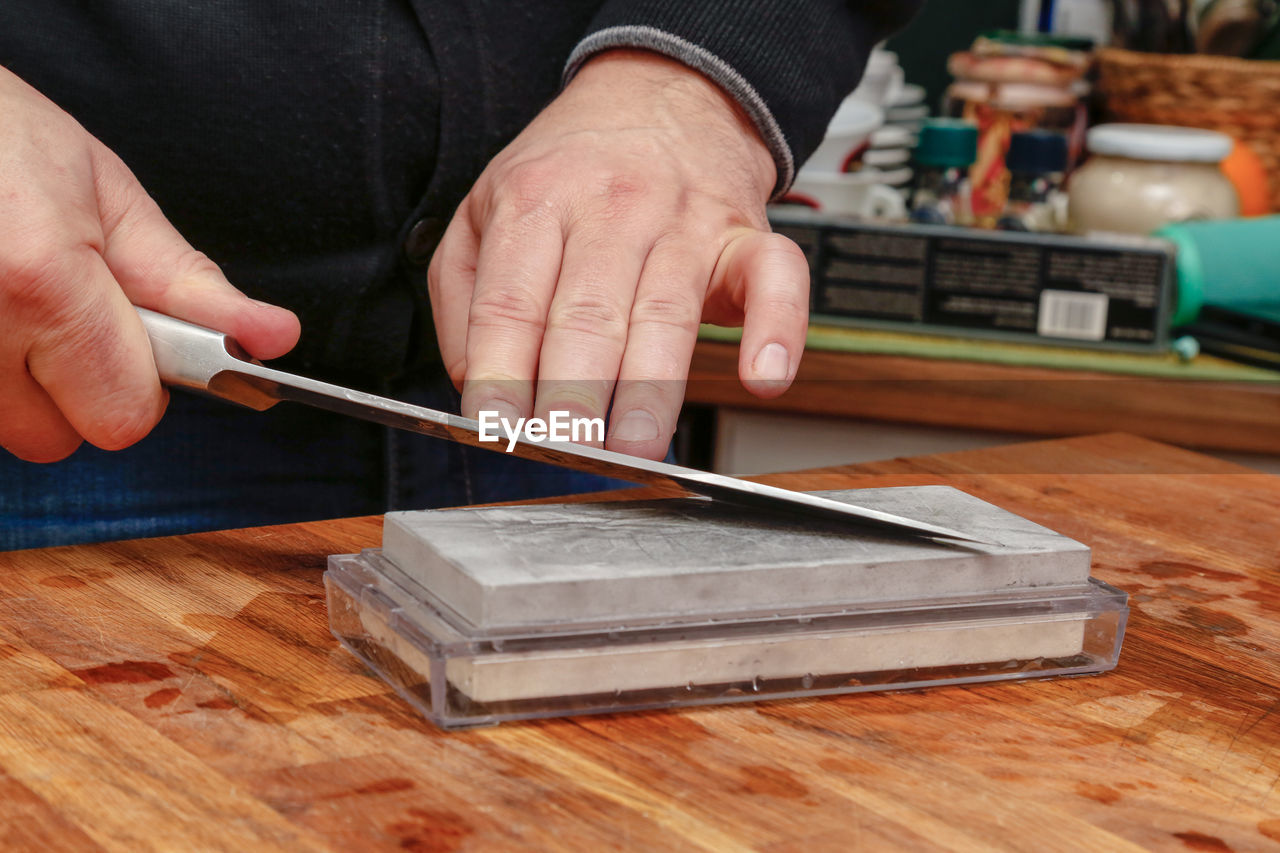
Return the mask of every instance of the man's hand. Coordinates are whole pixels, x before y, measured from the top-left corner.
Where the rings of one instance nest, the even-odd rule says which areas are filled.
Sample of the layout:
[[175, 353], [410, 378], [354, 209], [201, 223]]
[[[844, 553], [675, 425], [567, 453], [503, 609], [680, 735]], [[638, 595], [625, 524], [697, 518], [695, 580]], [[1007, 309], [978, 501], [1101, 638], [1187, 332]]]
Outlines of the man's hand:
[[676, 62], [645, 52], [612, 51], [592, 59], [565, 89], [485, 170], [453, 218], [428, 272], [439, 345], [451, 379], [463, 389], [462, 413], [473, 418], [483, 408], [511, 418], [567, 410], [575, 416], [604, 417], [613, 398], [608, 448], [655, 459], [663, 455], [673, 434], [700, 320], [725, 325], [744, 324], [739, 371], [743, 384], [759, 396], [777, 396], [790, 385], [801, 357], [807, 319], [809, 266], [796, 244], [769, 231], [764, 207], [776, 181], [776, 169], [763, 141], [728, 96], [707, 79]]
[[141, 439], [161, 417], [167, 398], [159, 382], [145, 331], [132, 303], [227, 332], [258, 358], [277, 357], [292, 348], [299, 334], [297, 319], [288, 311], [254, 302], [234, 289], [210, 260], [186, 244], [122, 162], [63, 111], [13, 75], [0, 68], [0, 296], [0, 446], [29, 461], [54, 461], [69, 455], [84, 440], [105, 449], [120, 449]]

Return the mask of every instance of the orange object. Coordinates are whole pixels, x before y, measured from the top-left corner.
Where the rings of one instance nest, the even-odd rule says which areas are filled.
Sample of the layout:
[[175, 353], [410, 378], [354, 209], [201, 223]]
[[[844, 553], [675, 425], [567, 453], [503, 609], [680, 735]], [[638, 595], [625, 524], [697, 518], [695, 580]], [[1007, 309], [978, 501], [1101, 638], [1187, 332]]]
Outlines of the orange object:
[[1237, 140], [1231, 153], [1221, 164], [1221, 169], [1236, 189], [1240, 202], [1240, 211], [1242, 216], [1255, 216], [1266, 215], [1272, 211], [1270, 177], [1261, 159], [1249, 145]]

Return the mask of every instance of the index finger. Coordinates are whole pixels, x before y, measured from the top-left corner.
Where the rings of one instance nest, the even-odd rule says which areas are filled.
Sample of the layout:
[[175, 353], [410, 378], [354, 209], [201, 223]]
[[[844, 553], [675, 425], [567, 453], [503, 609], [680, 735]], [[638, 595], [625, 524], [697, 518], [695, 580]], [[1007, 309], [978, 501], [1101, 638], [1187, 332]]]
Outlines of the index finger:
[[481, 232], [473, 293], [468, 319], [465, 362], [467, 372], [461, 404], [463, 416], [476, 417], [481, 410], [497, 412], [502, 418], [527, 417], [533, 411], [533, 382], [538, 370], [539, 353], [563, 252], [563, 232], [559, 221], [546, 207], [514, 216], [497, 213]]
[[119, 287], [132, 303], [228, 333], [256, 358], [271, 359], [285, 354], [296, 344], [300, 333], [299, 319], [286, 309], [254, 301], [231, 284], [212, 260], [192, 247], [167, 218], [118, 157], [101, 147], [94, 152], [96, 190], [103, 237], [102, 257]]

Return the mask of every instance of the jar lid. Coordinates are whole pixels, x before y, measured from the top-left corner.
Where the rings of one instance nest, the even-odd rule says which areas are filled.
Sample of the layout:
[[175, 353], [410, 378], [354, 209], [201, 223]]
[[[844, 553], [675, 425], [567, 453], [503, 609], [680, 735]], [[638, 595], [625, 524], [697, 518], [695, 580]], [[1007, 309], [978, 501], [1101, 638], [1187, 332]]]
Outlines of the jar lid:
[[980, 37], [1004, 44], [1034, 47], [1055, 47], [1084, 52], [1089, 52], [1095, 47], [1093, 38], [1083, 36], [1035, 32], [1031, 33], [1000, 29], [981, 32]]
[[1228, 156], [1234, 144], [1231, 137], [1215, 131], [1183, 127], [1141, 124], [1103, 124], [1090, 129], [1087, 136], [1087, 148], [1092, 153], [1136, 159], [1181, 162], [1199, 162], [1218, 163]]
[[1053, 107], [1067, 107], [1074, 108], [1089, 90], [1088, 84], [1081, 81], [1062, 85], [1027, 83], [1015, 83], [970, 79], [954, 81], [945, 92], [950, 99], [986, 104], [998, 109], [1019, 110]]
[[922, 165], [941, 167], [967, 167], [975, 161], [977, 153], [978, 131], [976, 125], [964, 120], [935, 118], [926, 120], [921, 128], [915, 153], [915, 160]]
[[1006, 166], [1010, 172], [1042, 174], [1065, 172], [1068, 159], [1068, 142], [1064, 134], [1046, 130], [1029, 130], [1012, 133], [1005, 161]]

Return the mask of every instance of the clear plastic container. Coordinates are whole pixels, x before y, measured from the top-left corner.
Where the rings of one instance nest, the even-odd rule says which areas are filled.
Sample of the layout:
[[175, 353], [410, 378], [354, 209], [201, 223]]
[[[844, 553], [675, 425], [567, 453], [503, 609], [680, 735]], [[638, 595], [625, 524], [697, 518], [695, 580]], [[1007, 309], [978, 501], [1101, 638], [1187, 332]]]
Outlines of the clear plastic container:
[[1126, 594], [1097, 580], [1064, 586], [1017, 589], [1003, 593], [793, 609], [780, 613], [692, 616], [673, 621], [639, 620], [617, 624], [543, 624], [525, 629], [480, 629], [469, 623], [376, 550], [330, 557], [325, 577], [331, 628], [337, 638], [431, 721], [446, 729], [524, 719], [1007, 680], [1102, 673], [1117, 663], [1128, 611]]

